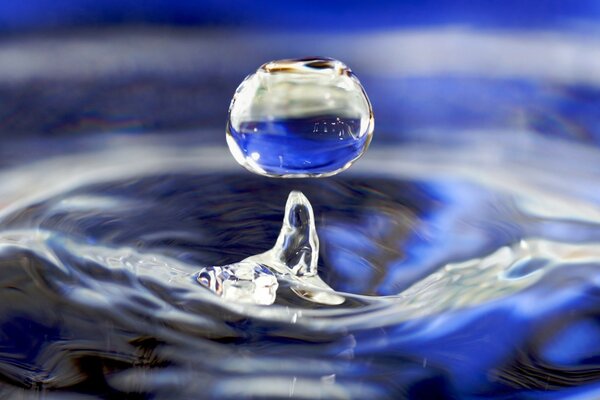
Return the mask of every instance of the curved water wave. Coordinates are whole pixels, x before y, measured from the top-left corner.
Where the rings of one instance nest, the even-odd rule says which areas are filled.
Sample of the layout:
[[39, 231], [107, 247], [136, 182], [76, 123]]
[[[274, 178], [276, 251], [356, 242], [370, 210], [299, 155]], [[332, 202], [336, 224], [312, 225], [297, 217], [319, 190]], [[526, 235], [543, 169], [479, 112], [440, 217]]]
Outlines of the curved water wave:
[[[417, 159], [409, 148], [389, 153], [374, 149], [353, 172], [327, 180], [274, 181], [243, 174], [227, 161], [226, 151], [141, 145], [100, 148], [92, 153], [58, 157], [4, 170], [1, 174], [0, 290], [0, 376], [10, 385], [1, 393], [15, 395], [25, 388], [79, 395], [100, 393], [105, 396], [137, 393], [161, 398], [238, 397], [242, 393], [268, 397], [384, 398], [518, 395], [523, 391], [566, 395], [594, 389], [598, 384], [596, 362], [600, 349], [595, 343], [600, 279], [600, 227], [598, 223], [598, 199], [588, 186], [594, 175], [592, 169], [569, 170], [570, 181], [532, 165], [527, 174], [502, 159], [487, 158], [480, 169], [466, 168], [479, 154], [473, 147], [448, 154], [433, 148]], [[296, 296], [293, 284], [281, 278], [273, 306], [264, 306], [218, 298], [197, 281], [197, 272], [206, 267], [232, 264], [272, 248], [280, 231], [286, 196], [293, 190], [301, 190], [312, 205], [320, 246], [319, 277], [345, 300], [340, 304], [319, 304]], [[584, 160], [590, 149], [561, 147]]]

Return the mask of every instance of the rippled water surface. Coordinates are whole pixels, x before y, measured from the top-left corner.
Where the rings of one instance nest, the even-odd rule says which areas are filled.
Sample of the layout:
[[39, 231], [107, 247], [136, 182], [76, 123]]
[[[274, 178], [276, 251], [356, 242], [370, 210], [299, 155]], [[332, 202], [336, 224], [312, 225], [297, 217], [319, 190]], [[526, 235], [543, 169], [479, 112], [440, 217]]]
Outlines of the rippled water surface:
[[[572, 31], [475, 30], [453, 26], [411, 30], [335, 33], [263, 33], [187, 29], [121, 28], [18, 35], [0, 39], [0, 399], [125, 398], [184, 399], [210, 398], [437, 399], [600, 399], [600, 147], [600, 42], [582, 26]], [[347, 172], [324, 179], [273, 179], [250, 174], [236, 163], [225, 144], [227, 106], [242, 77], [266, 61], [308, 55], [334, 56], [352, 66], [372, 101], [377, 127], [370, 148]], [[269, 274], [261, 306], [219, 297], [203, 286], [199, 271], [213, 271], [274, 249], [280, 232], [289, 193], [300, 190], [311, 204], [319, 240], [318, 277], [336, 292], [316, 302], [299, 294], [293, 279]]]
[[[329, 179], [279, 180], [254, 176], [236, 165], [224, 145], [211, 147], [198, 142], [196, 134], [173, 137], [122, 135], [79, 140], [77, 147], [64, 138], [65, 152], [29, 161], [8, 160], [0, 172], [0, 298], [0, 371], [2, 396], [41, 395], [48, 398], [134, 396], [160, 398], [238, 398], [246, 396], [312, 398], [564, 398], [600, 394], [600, 322], [600, 193], [597, 189], [599, 151], [594, 147], [527, 132], [504, 132], [484, 135], [455, 132], [452, 148], [436, 140], [373, 148], [351, 171]], [[227, 302], [199, 285], [192, 275], [205, 266], [230, 264], [270, 249], [278, 235], [287, 196], [291, 190], [302, 190], [313, 206], [321, 246], [319, 275], [346, 300], [340, 305], [321, 305], [301, 299], [280, 283], [274, 305], [264, 306]]]

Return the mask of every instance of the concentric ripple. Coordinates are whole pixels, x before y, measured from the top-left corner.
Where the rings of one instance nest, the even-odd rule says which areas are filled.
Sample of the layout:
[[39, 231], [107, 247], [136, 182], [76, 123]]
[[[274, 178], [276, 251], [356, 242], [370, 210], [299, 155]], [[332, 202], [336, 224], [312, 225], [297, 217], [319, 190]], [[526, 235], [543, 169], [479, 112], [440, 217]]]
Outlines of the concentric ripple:
[[[222, 149], [144, 145], [129, 137], [135, 146], [107, 146], [90, 153], [67, 155], [14, 166], [1, 171], [0, 240], [0, 375], [7, 385], [0, 393], [17, 396], [25, 388], [75, 395], [151, 395], [158, 398], [194, 398], [200, 393], [213, 398], [238, 398], [242, 396], [322, 398], [482, 397], [532, 395], [553, 398], [599, 390], [597, 334], [600, 330], [600, 201], [589, 187], [598, 171], [569, 168], [569, 180], [545, 170], [547, 159], [518, 168], [501, 157], [487, 159], [477, 169], [469, 168], [486, 150], [517, 158], [521, 155], [506, 138], [487, 145], [472, 141], [450, 152], [432, 147], [417, 158], [409, 147], [387, 152], [375, 148], [351, 174], [325, 180], [274, 181], [239, 172]], [[297, 296], [294, 285], [280, 279], [274, 305], [255, 305], [218, 297], [198, 282], [198, 271], [205, 267], [230, 265], [273, 248], [280, 230], [286, 197], [293, 190], [301, 190], [311, 202], [320, 243], [318, 276], [345, 301], [322, 304]], [[560, 145], [560, 151], [583, 159], [597, 155], [586, 148]], [[548, 154], [559, 150], [552, 141], [543, 143]]]

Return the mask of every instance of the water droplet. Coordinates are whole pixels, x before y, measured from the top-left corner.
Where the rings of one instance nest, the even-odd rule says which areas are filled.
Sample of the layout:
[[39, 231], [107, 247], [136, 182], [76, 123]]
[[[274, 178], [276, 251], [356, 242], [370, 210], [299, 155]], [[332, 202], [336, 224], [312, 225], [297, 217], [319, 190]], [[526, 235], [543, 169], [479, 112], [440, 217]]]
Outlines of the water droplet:
[[247, 77], [238, 88], [231, 103], [227, 128], [227, 143], [235, 159], [251, 172], [270, 177], [320, 177], [334, 175], [346, 169], [365, 152], [371, 140], [374, 126], [373, 114], [370, 103], [362, 86], [354, 74], [342, 62], [331, 59], [298, 59], [273, 61], [263, 65], [253, 74]]

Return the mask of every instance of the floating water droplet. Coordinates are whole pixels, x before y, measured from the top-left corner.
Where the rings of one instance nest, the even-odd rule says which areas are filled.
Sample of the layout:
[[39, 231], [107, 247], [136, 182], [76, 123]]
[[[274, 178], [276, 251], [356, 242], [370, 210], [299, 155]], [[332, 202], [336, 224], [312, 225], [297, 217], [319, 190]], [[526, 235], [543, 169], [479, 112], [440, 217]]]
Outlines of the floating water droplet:
[[238, 88], [231, 103], [227, 128], [227, 143], [235, 159], [248, 170], [261, 175], [275, 177], [320, 177], [334, 175], [346, 169], [365, 152], [372, 137], [374, 122], [371, 106], [364, 90], [357, 78], [342, 62], [331, 59], [298, 59], [274, 61], [264, 64], [253, 74], [247, 77]]
[[322, 304], [337, 305], [345, 302], [344, 298], [338, 295], [318, 276], [317, 269], [319, 249], [319, 243], [311, 204], [301, 192], [292, 191], [287, 200], [283, 224], [275, 246], [267, 252], [249, 257], [238, 263], [222, 266], [214, 266], [203, 268], [195, 277], [199, 283], [225, 299], [242, 302], [269, 305], [275, 301], [278, 279], [287, 281], [293, 292], [303, 299]]

